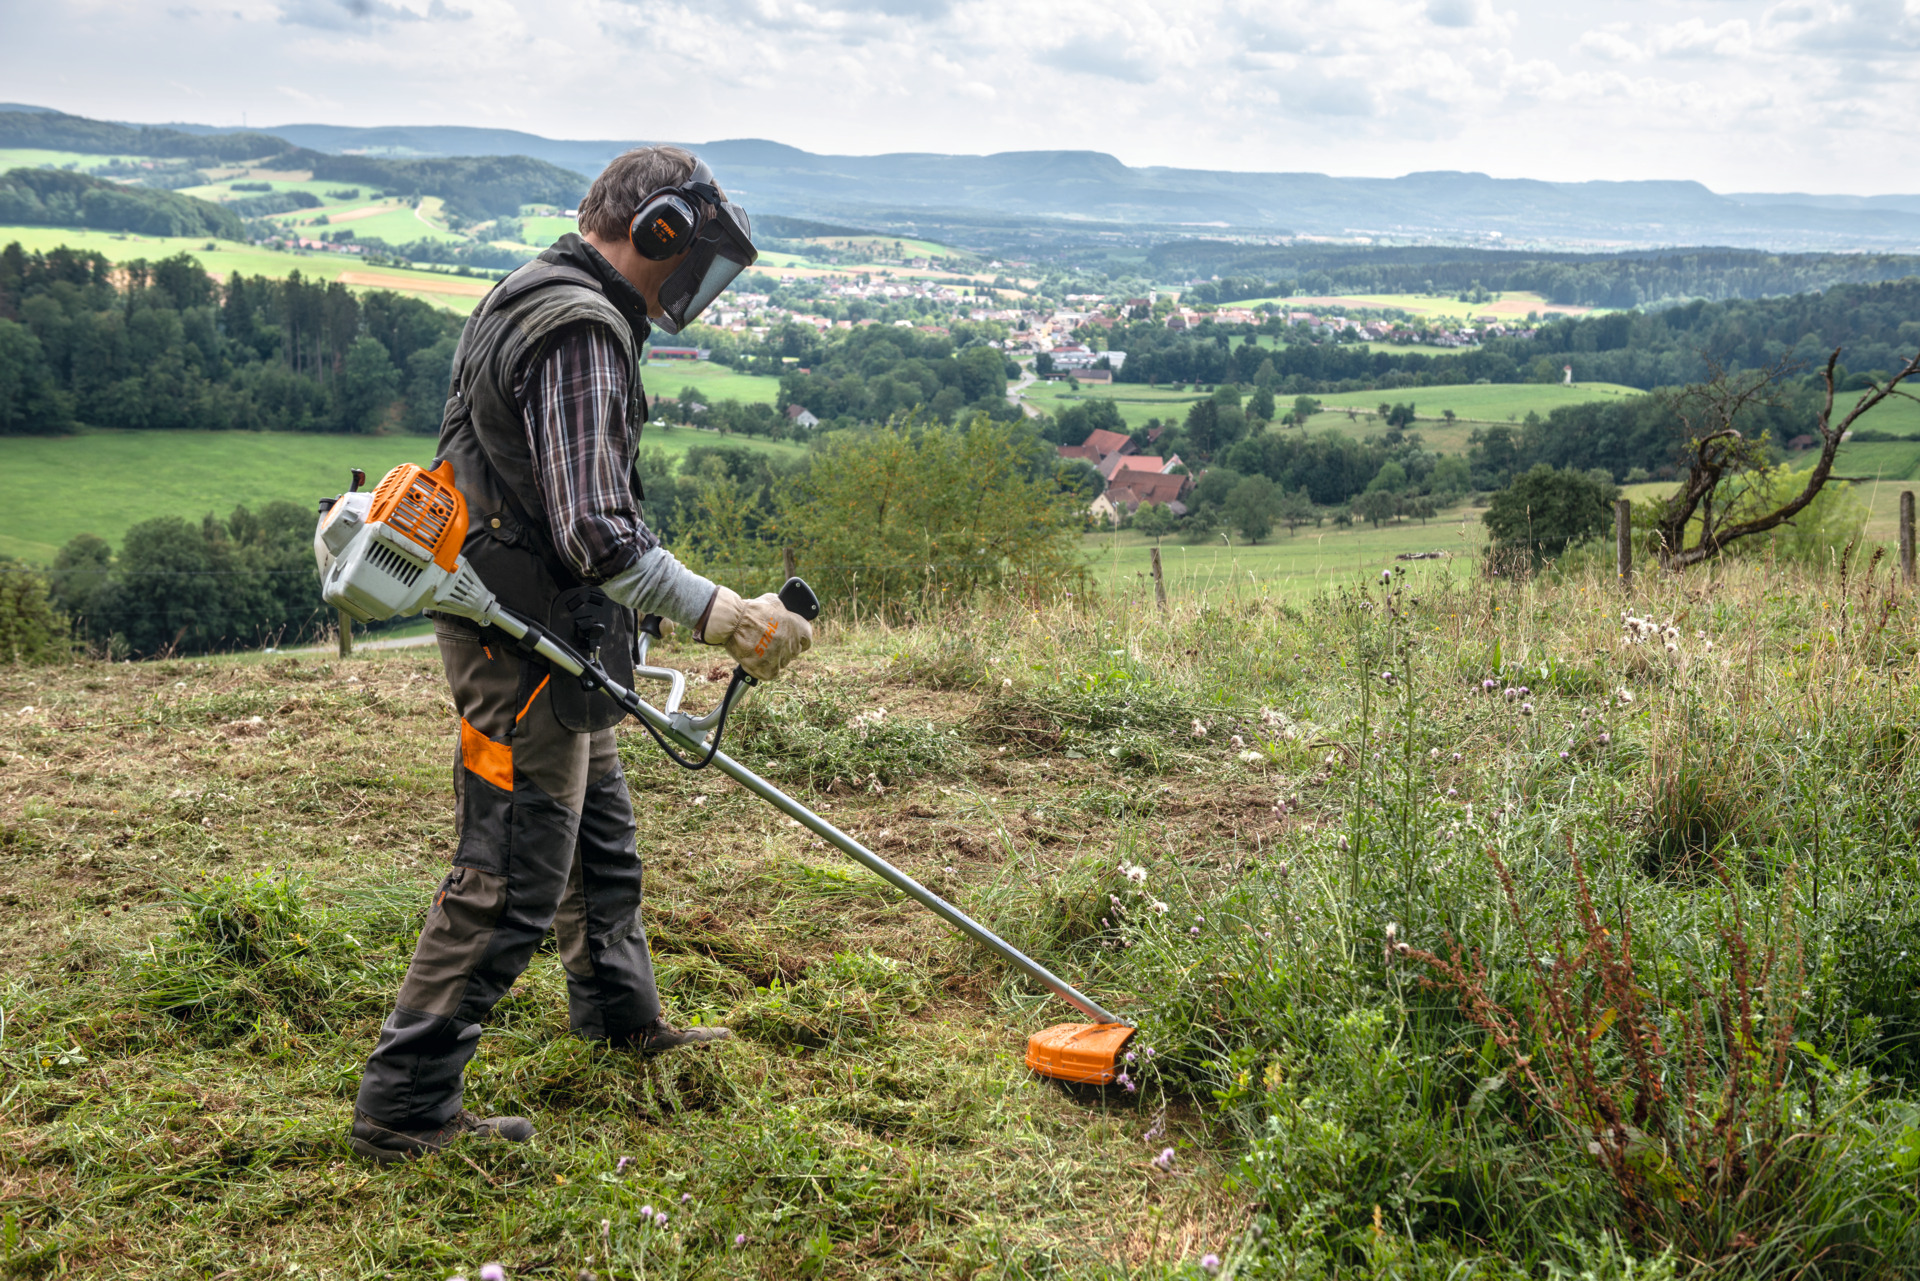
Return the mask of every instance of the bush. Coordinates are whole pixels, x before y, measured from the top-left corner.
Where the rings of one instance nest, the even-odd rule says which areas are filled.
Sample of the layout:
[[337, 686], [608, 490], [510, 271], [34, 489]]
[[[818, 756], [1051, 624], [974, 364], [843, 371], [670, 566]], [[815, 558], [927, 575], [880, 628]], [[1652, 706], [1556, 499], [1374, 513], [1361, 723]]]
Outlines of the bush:
[[0, 557], [0, 661], [21, 664], [57, 662], [69, 657], [68, 619], [53, 605], [47, 580], [23, 565]]
[[1570, 546], [1605, 530], [1612, 520], [1612, 503], [1618, 495], [1617, 488], [1578, 470], [1557, 470], [1543, 463], [1516, 478], [1508, 488], [1495, 494], [1483, 518], [1492, 536], [1491, 555], [1512, 554], [1523, 551], [1536, 561], [1561, 554]]

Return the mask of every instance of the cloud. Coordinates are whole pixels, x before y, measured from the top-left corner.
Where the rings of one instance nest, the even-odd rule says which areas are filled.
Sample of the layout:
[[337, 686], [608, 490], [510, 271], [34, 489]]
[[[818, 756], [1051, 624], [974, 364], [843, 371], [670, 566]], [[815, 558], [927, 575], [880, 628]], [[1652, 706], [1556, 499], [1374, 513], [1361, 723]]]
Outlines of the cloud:
[[1620, 63], [1644, 60], [1647, 55], [1645, 49], [1626, 38], [1616, 30], [1594, 30], [1583, 33], [1575, 47], [1580, 51], [1605, 61]]
[[473, 16], [470, 10], [449, 8], [442, 0], [431, 0], [425, 9], [420, 11], [379, 0], [282, 0], [278, 17], [283, 24], [306, 26], [322, 30], [363, 30], [377, 22], [398, 22], [405, 23], [467, 20]]
[[1124, 39], [1113, 34], [1102, 33], [1077, 36], [1060, 45], [1039, 54], [1036, 61], [1067, 71], [1095, 75], [1140, 85], [1153, 83], [1157, 76], [1157, 66], [1152, 51], [1132, 48]]
[[1491, 9], [1485, 0], [1428, 0], [1425, 11], [1428, 20], [1437, 26], [1452, 28], [1467, 28], [1475, 26]]

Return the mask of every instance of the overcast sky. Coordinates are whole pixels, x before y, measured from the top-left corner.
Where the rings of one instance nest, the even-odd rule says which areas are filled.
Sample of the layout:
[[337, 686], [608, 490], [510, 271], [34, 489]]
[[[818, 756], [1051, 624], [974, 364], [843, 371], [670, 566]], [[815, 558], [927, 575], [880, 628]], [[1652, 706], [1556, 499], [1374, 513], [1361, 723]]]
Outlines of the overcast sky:
[[571, 138], [767, 138], [826, 153], [1101, 149], [1133, 164], [1390, 176], [1421, 169], [1474, 169], [1507, 178], [1695, 178], [1720, 191], [1909, 192], [1920, 188], [1920, 0], [1787, 3], [1620, 0], [1503, 6], [1484, 0], [1288, 0], [1238, 4], [1204, 0], [632, 0], [240, 0], [236, 3], [0, 0], [0, 97], [103, 118], [271, 126], [286, 123], [490, 125]]

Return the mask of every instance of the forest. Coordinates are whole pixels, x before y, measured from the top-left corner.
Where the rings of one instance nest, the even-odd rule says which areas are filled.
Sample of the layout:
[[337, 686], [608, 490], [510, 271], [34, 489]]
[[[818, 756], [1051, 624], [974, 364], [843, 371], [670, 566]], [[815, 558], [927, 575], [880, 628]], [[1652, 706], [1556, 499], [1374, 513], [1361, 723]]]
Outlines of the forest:
[[1620, 309], [1646, 306], [1673, 300], [1759, 298], [1827, 289], [1835, 284], [1884, 282], [1920, 274], [1920, 256], [1893, 254], [1780, 253], [1726, 248], [1699, 248], [1591, 254], [1475, 250], [1441, 246], [1299, 245], [1277, 248], [1195, 239], [1157, 245], [1147, 255], [1148, 270], [1159, 278], [1218, 277], [1195, 284], [1182, 296], [1194, 302], [1223, 303], [1247, 299], [1330, 293], [1457, 293], [1481, 289], [1499, 292], [1536, 292], [1554, 303]]
[[0, 225], [82, 227], [155, 236], [211, 237], [229, 240], [246, 240], [246, 233], [239, 211], [165, 190], [130, 185], [53, 169], [15, 168], [0, 176]]
[[283, 280], [234, 275], [220, 288], [191, 255], [113, 265], [99, 253], [66, 249], [27, 255], [16, 242], [0, 251], [0, 434], [64, 434], [80, 423], [99, 428], [365, 432], [391, 427], [427, 432], [437, 431], [461, 320], [424, 302], [382, 290], [357, 295], [344, 285], [305, 279], [296, 271]]
[[[1262, 385], [1287, 396], [1478, 382], [1506, 383], [1560, 381], [1563, 366], [1571, 363], [1577, 381], [1614, 382], [1645, 389], [1689, 383], [1709, 376], [1713, 361], [1732, 368], [1763, 367], [1784, 357], [1806, 366], [1823, 359], [1833, 347], [1842, 347], [1848, 386], [1863, 387], [1874, 371], [1889, 371], [1920, 345], [1920, 276], [1894, 282], [1839, 285], [1825, 291], [1754, 300], [1698, 301], [1663, 309], [1551, 320], [1540, 324], [1532, 337], [1497, 338], [1456, 354], [1433, 354], [1411, 349], [1369, 349], [1360, 345], [1294, 343], [1279, 349], [1234, 342], [1234, 329], [1205, 323], [1183, 332], [1149, 321], [1116, 326], [1105, 341], [1129, 356], [1116, 380], [1125, 383], [1241, 383]], [[1279, 333], [1278, 321], [1268, 321], [1265, 329]]]

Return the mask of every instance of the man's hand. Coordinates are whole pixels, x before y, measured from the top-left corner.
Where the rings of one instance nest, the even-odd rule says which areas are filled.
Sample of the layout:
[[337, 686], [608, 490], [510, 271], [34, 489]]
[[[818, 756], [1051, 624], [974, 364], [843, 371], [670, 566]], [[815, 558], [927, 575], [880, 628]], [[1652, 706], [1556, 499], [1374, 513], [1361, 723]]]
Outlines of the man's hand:
[[785, 667], [812, 645], [812, 634], [809, 622], [786, 610], [773, 592], [745, 601], [728, 588], [718, 586], [697, 635], [704, 644], [724, 645], [730, 654], [751, 676], [764, 681], [776, 679]]

